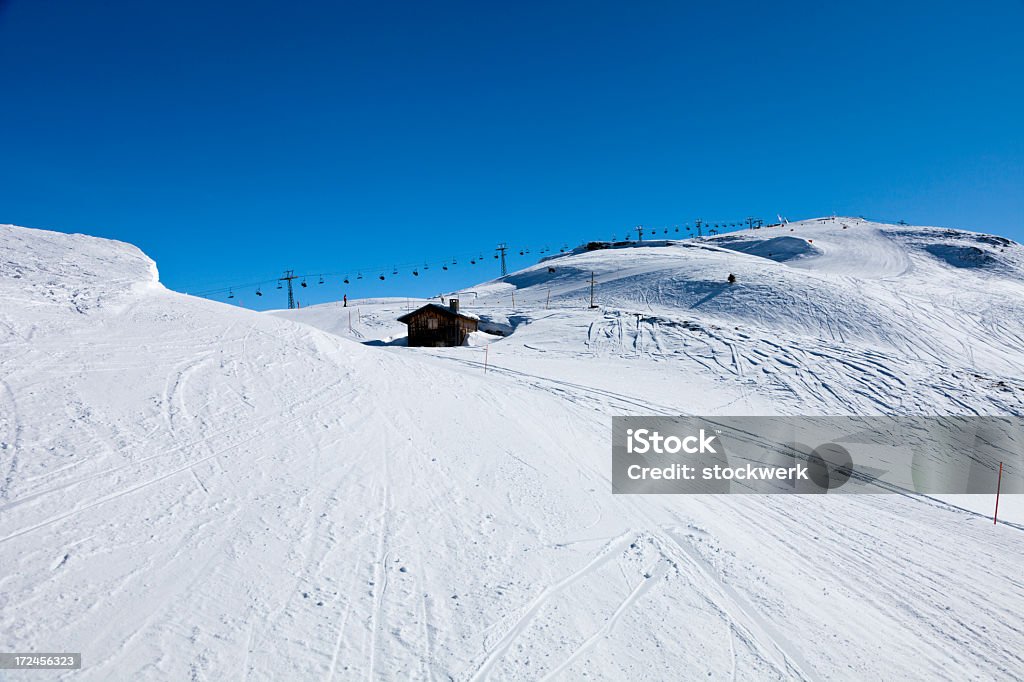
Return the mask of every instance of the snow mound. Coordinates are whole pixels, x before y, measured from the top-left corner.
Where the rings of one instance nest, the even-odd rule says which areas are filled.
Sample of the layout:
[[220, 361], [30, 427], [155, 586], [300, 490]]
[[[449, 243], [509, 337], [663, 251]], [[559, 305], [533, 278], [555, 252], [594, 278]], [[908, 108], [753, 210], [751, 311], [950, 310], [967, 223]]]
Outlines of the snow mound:
[[0, 254], [0, 290], [6, 300], [58, 306], [85, 314], [107, 305], [116, 305], [131, 293], [159, 287], [156, 264], [133, 245], [79, 234], [67, 234], [0, 224], [0, 242], [4, 247]]
[[730, 236], [715, 240], [716, 244], [725, 248], [760, 257], [780, 262], [785, 262], [804, 257], [821, 255], [821, 250], [815, 247], [805, 239], [787, 236], [775, 237], [767, 239], [753, 239], [746, 236]]
[[499, 335], [481, 331], [469, 333], [464, 342], [464, 346], [477, 347], [484, 347], [496, 341], [501, 341], [504, 337]]

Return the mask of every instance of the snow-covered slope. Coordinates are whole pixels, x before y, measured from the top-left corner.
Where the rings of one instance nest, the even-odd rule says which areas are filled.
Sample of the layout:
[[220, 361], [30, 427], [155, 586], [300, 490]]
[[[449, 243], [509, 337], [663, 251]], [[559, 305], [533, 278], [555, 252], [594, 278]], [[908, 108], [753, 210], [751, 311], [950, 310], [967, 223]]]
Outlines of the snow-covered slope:
[[[631, 379], [644, 395], [684, 412], [728, 411], [744, 414], [859, 414], [892, 413], [1021, 414], [1024, 401], [1024, 247], [1003, 238], [945, 229], [896, 226], [843, 218], [811, 221], [702, 239], [592, 251], [578, 250], [461, 293], [462, 306], [514, 334], [490, 349], [496, 364], [548, 376], [571, 376], [612, 386]], [[405, 331], [394, 319], [416, 301], [351, 302], [360, 321], [348, 327], [349, 312], [331, 304], [277, 314], [357, 339], [398, 339]], [[590, 276], [594, 275], [596, 309], [590, 311]], [[584, 360], [601, 358], [601, 370]], [[695, 393], [693, 383], [712, 387]]]
[[[850, 222], [796, 225], [788, 232], [568, 255], [462, 293], [463, 306], [513, 334], [489, 347], [490, 372], [482, 372], [482, 348], [424, 349], [390, 347], [402, 330], [393, 320], [415, 301], [358, 302], [350, 333], [347, 310], [331, 305], [267, 316], [163, 290], [151, 261], [127, 244], [0, 226], [0, 651], [82, 651], [84, 668], [67, 679], [681, 679], [1013, 679], [1024, 673], [1024, 590], [1018, 578], [1023, 531], [937, 500], [902, 496], [725, 497], [611, 496], [608, 421], [612, 414], [701, 413], [975, 412], [1020, 414], [1020, 247], [970, 235]], [[585, 307], [591, 271], [597, 278], [598, 310]]]

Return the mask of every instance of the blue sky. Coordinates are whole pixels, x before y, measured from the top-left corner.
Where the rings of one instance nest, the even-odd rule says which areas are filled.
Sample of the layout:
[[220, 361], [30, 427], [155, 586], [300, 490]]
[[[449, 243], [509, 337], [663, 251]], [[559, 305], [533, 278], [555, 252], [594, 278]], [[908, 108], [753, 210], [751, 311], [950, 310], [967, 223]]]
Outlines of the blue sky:
[[[307, 304], [341, 296], [432, 294], [496, 275], [493, 246], [501, 240], [513, 245], [512, 267], [529, 262], [518, 250], [622, 235], [633, 225], [672, 226], [703, 219], [732, 222], [746, 216], [803, 218], [834, 213], [976, 229], [1024, 239], [1024, 86], [1024, 4], [1020, 0], [826, 3], [538, 2], [180, 2], [0, 0], [0, 222], [117, 238], [135, 243], [157, 260], [167, 286], [192, 291], [271, 278], [287, 267], [308, 273], [352, 273], [347, 287], [336, 277], [303, 291]], [[442, 278], [441, 263], [454, 255], [464, 258]], [[257, 301], [263, 307], [282, 305], [277, 291]], [[485, 265], [465, 265], [472, 254], [485, 254]], [[248, 288], [234, 300], [258, 304]], [[433, 265], [414, 279], [411, 264]]]

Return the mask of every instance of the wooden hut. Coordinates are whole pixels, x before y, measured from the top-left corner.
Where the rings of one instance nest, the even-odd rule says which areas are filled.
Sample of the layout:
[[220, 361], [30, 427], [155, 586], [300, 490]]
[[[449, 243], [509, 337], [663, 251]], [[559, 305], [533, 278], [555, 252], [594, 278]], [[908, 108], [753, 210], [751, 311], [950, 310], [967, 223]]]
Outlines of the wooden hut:
[[479, 319], [459, 312], [459, 299], [451, 298], [447, 307], [433, 303], [428, 304], [397, 319], [406, 324], [408, 331], [408, 346], [419, 346], [438, 347], [462, 345], [469, 333], [477, 331]]

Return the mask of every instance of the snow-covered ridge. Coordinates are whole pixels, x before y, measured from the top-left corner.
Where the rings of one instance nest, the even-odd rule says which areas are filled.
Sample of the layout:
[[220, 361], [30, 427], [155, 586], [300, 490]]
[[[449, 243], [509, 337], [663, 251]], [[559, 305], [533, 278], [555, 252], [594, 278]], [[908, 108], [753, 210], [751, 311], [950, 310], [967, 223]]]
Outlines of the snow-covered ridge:
[[123, 300], [126, 295], [159, 287], [157, 265], [134, 245], [80, 234], [69, 234], [0, 224], [0, 293], [5, 299], [69, 307], [80, 313], [86, 313]]

